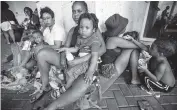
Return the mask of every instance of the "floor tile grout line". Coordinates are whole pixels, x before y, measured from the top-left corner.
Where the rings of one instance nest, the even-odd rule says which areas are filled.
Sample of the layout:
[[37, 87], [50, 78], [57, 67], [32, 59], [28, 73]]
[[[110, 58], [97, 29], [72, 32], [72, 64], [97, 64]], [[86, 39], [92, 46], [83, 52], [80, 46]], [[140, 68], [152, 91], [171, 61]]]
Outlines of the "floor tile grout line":
[[[121, 89], [120, 90], [116, 90], [116, 91], [120, 91], [123, 96], [124, 96]], [[120, 107], [118, 101], [116, 100], [118, 107]], [[113, 91], [114, 97], [116, 99], [115, 93]], [[128, 105], [129, 106], [128, 102], [127, 101], [125, 97], [126, 102]], [[119, 86], [119, 88], [120, 88], [120, 87]]]
[[[122, 94], [125, 98], [126, 102], [127, 102], [128, 106], [130, 106], [127, 100], [122, 91], [120, 87], [120, 85], [118, 85]], [[128, 88], [127, 85], [128, 84], [125, 84], [127, 88]], [[133, 94], [131, 92], [132, 95], [133, 97]], [[128, 91], [132, 92], [130, 90]]]

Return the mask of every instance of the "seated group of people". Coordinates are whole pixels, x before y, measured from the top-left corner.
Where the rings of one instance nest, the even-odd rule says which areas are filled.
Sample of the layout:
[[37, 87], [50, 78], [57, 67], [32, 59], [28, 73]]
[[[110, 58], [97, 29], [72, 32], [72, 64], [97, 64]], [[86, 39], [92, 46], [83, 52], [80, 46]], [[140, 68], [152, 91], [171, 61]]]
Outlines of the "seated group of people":
[[[126, 29], [128, 23], [128, 19], [123, 17], [119, 14], [115, 14], [111, 16], [106, 20], [105, 24], [107, 28], [107, 31], [101, 34], [101, 33], [98, 27], [98, 20], [95, 14], [91, 13], [88, 13], [88, 9], [87, 4], [83, 1], [75, 1], [72, 6], [72, 15], [73, 19], [78, 26], [71, 28], [67, 36], [67, 39], [63, 28], [59, 26], [55, 23], [55, 17], [54, 13], [50, 8], [46, 7], [41, 9], [40, 14], [44, 24], [45, 24], [45, 28], [41, 31], [37, 30], [32, 30], [32, 37], [24, 42], [26, 42], [23, 49], [26, 53], [26, 56], [22, 62], [20, 66], [26, 67], [29, 63], [33, 66], [37, 63], [30, 63], [33, 60], [37, 62], [38, 68], [41, 74], [42, 85], [41, 90], [32, 97], [31, 102], [35, 102], [37, 100], [47, 92], [51, 90], [49, 83], [49, 74], [50, 68], [53, 64], [58, 70], [67, 69], [64, 74], [67, 74], [67, 81], [65, 86], [66, 90], [61, 96], [50, 104], [45, 110], [54, 110], [74, 102], [78, 99], [84, 95], [88, 88], [93, 82], [94, 78], [93, 77], [95, 72], [98, 68], [98, 61], [100, 57], [102, 61], [100, 68], [101, 74], [105, 77], [109, 78], [114, 77], [119, 77], [123, 73], [129, 63], [131, 68], [132, 77], [131, 84], [138, 84], [142, 83], [144, 88], [148, 91], [160, 91], [167, 92], [171, 91], [175, 84], [175, 79], [173, 73], [169, 64], [166, 58], [168, 56], [174, 54], [175, 51], [168, 40], [158, 39], [153, 42], [150, 48], [146, 46], [138, 40], [138, 34], [136, 31], [124, 33]], [[149, 53], [152, 57], [147, 61], [149, 65], [139, 65], [138, 61], [141, 51], [145, 51]], [[66, 38], [66, 39], [64, 46], [62, 44]], [[123, 37], [119, 37], [122, 35], [123, 33]], [[31, 57], [34, 55], [34, 58]]]

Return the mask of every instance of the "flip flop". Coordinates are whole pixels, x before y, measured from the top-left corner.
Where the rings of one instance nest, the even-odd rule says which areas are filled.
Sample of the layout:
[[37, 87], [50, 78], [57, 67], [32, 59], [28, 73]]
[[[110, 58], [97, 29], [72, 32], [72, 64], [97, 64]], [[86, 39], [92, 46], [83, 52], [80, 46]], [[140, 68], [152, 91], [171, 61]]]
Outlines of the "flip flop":
[[[31, 98], [30, 103], [33, 103], [39, 100], [46, 94], [52, 90], [51, 87], [49, 90], [45, 91], [46, 90], [41, 90], [36, 93], [34, 97], [32, 97], [32, 100]], [[38, 95], [37, 96], [37, 94], [38, 94]]]
[[153, 109], [150, 104], [149, 101], [145, 100], [138, 100], [137, 102], [140, 109], [141, 110], [153, 110]]

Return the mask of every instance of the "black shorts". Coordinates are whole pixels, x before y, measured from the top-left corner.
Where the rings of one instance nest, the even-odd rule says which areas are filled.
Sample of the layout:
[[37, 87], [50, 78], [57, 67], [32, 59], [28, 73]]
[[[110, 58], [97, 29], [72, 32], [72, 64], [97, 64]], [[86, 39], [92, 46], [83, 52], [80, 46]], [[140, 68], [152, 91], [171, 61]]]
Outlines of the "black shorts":
[[156, 82], [152, 81], [149, 77], [144, 74], [146, 73], [142, 73], [140, 76], [141, 83], [149, 90], [155, 91], [156, 93], [156, 91], [161, 92], [170, 92], [175, 86], [175, 85], [172, 87], [169, 86], [165, 84], [161, 81]]

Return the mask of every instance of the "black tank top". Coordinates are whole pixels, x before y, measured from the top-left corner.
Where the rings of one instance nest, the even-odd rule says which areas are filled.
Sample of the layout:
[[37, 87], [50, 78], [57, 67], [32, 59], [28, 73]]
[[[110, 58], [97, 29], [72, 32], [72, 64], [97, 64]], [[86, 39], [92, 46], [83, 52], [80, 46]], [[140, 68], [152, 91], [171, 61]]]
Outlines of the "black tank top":
[[102, 60], [102, 64], [107, 64], [114, 63], [117, 58], [121, 53], [121, 48], [120, 50], [116, 48], [117, 49], [108, 49], [107, 48], [106, 53], [103, 54], [101, 58]]

